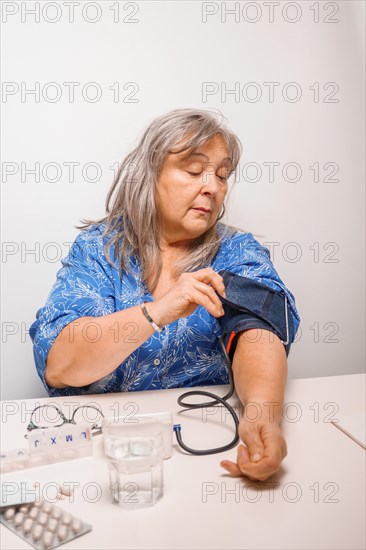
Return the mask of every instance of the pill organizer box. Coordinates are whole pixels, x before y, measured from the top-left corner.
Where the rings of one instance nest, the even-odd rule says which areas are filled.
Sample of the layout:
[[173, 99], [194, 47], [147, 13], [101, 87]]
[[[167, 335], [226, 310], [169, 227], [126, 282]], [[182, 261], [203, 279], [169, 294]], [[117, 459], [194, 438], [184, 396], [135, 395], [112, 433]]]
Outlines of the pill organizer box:
[[19, 470], [42, 466], [53, 463], [91, 456], [93, 453], [93, 441], [90, 425], [67, 425], [50, 429], [36, 429], [27, 434], [28, 445], [28, 449], [24, 448], [14, 449], [0, 453], [0, 473], [7, 473]]

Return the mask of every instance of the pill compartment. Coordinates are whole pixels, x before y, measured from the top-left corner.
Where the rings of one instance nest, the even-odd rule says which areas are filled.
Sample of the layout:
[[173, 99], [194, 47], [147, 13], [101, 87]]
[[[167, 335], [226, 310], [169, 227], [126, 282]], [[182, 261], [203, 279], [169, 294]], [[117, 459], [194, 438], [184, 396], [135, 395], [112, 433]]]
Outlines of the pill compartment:
[[92, 526], [84, 522], [79, 518], [64, 510], [60, 507], [52, 504], [46, 501], [32, 503], [6, 507], [0, 513], [0, 522], [23, 539], [37, 550], [50, 550], [70, 541], [91, 531]]

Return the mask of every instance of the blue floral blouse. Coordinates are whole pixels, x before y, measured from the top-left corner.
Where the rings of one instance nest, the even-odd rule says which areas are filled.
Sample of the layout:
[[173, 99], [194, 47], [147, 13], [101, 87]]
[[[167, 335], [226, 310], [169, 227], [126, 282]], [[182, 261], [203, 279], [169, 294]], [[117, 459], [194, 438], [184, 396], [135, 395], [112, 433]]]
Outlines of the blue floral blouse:
[[[218, 339], [222, 332], [220, 322], [200, 305], [189, 317], [181, 318], [167, 326], [163, 332], [156, 332], [128, 357], [112, 372], [98, 381], [82, 387], [68, 387], [60, 389], [49, 386], [44, 379], [47, 356], [53, 343], [63, 328], [74, 320], [84, 316], [97, 317], [106, 315], [153, 300], [146, 283], [142, 278], [141, 266], [138, 258], [130, 256], [129, 267], [120, 278], [120, 270], [111, 266], [104, 255], [102, 232], [104, 225], [91, 227], [80, 232], [66, 257], [61, 260], [62, 266], [57, 273], [57, 277], [44, 306], [37, 311], [36, 318], [30, 329], [37, 372], [50, 396], [64, 396], [112, 392], [151, 390], [181, 387], [227, 384], [229, 380], [226, 364]], [[220, 247], [210, 265], [217, 272], [224, 270], [259, 281], [274, 289], [285, 291], [292, 316], [295, 336], [300, 322], [293, 295], [284, 285], [271, 262], [269, 250], [255, 239], [251, 233], [239, 232], [223, 234], [224, 224], [218, 223], [218, 229], [222, 238]], [[113, 246], [110, 253], [113, 259]]]

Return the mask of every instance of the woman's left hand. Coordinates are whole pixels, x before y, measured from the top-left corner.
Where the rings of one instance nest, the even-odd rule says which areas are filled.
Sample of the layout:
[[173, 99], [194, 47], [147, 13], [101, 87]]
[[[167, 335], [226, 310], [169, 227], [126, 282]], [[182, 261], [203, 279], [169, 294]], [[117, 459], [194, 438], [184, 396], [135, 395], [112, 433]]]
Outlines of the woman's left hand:
[[220, 461], [220, 465], [233, 475], [236, 476], [244, 475], [253, 480], [264, 481], [279, 470], [282, 461], [287, 454], [287, 448], [285, 440], [282, 434], [279, 422], [273, 419], [262, 419], [257, 422], [249, 421], [243, 416], [239, 423], [239, 436], [246, 446], [239, 444], [237, 451], [237, 463], [227, 460]]

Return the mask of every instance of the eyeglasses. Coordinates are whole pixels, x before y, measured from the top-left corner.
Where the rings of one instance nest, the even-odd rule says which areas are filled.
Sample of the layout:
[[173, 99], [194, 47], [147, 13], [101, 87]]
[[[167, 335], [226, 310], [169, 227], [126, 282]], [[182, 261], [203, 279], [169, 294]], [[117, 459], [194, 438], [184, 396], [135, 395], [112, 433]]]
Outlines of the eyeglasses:
[[[32, 411], [30, 421], [27, 427], [28, 432], [37, 429], [59, 428], [65, 424], [90, 423], [91, 425], [91, 431], [92, 435], [98, 435], [102, 433], [101, 420], [104, 416], [102, 412], [98, 407], [91, 405], [81, 405], [76, 408], [73, 413], [71, 419], [67, 419], [59, 407], [52, 404], [39, 405]], [[86, 412], [91, 409], [98, 412], [96, 418], [90, 419]], [[42, 423], [45, 425], [41, 425], [41, 420], [34, 421], [34, 416], [38, 410], [40, 415], [42, 412]], [[50, 408], [57, 412], [50, 417], [48, 414]]]

